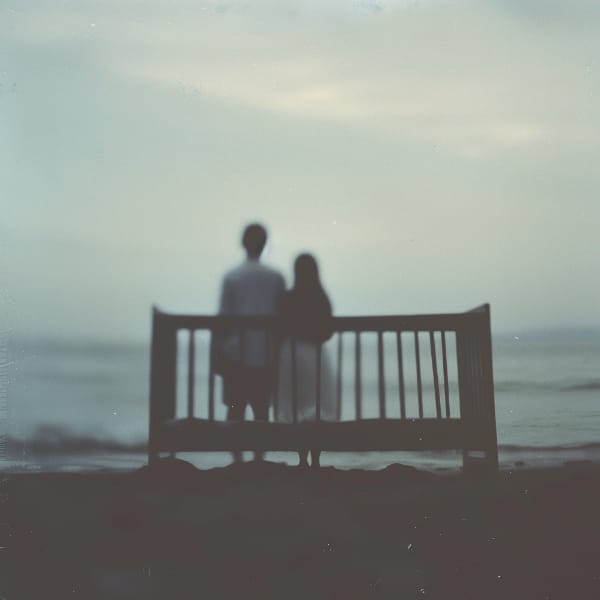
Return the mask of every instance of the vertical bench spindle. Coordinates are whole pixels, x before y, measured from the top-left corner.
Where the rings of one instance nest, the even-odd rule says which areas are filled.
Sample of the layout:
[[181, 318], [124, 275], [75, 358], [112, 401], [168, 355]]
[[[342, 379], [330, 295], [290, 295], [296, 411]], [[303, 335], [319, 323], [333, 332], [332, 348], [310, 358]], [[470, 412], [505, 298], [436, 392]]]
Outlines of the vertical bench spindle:
[[383, 332], [379, 331], [378, 334], [378, 375], [379, 397], [379, 413], [380, 419], [386, 419], [386, 409], [385, 386], [385, 375], [383, 355]]
[[423, 400], [422, 381], [421, 372], [420, 357], [419, 342], [418, 331], [414, 331], [414, 336], [415, 352], [416, 362], [417, 385], [418, 389], [418, 402], [419, 418], [423, 418]]
[[435, 336], [434, 331], [430, 331], [429, 334], [433, 376], [434, 384], [434, 388], [436, 408], [436, 416], [438, 419], [442, 417], [441, 410], [441, 406], [439, 384], [438, 372], [437, 367], [437, 361], [435, 340]]
[[355, 335], [355, 404], [356, 420], [362, 420], [362, 389], [361, 366], [361, 353], [360, 332], [356, 330]]
[[343, 334], [341, 331], [338, 334], [337, 363], [337, 373], [336, 408], [336, 420], [341, 420], [342, 389], [342, 372], [343, 350], [343, 342], [342, 338]]
[[403, 369], [403, 355], [402, 348], [401, 331], [396, 331], [397, 345], [398, 374], [399, 397], [400, 405], [400, 414], [402, 419], [406, 419], [406, 406], [405, 389]]
[[321, 344], [317, 343], [315, 348], [316, 362], [315, 378], [316, 382], [316, 420], [320, 422], [321, 416]]
[[195, 353], [194, 334], [194, 330], [190, 328], [189, 333], [188, 356], [188, 376], [187, 380], [188, 418], [190, 419], [194, 417], [194, 396], [195, 374]]
[[478, 338], [476, 344], [476, 362], [477, 368], [478, 390], [478, 402], [480, 409], [480, 416], [487, 421], [489, 417], [488, 410], [488, 406], [485, 400], [485, 377], [483, 359], [483, 353], [482, 342], [478, 335]]
[[[208, 417], [209, 421], [214, 421], [214, 400], [215, 378], [214, 365], [213, 363], [214, 359], [213, 352], [211, 352], [209, 363], [208, 386]], [[213, 339], [216, 335], [215, 329], [211, 329], [210, 332]]]
[[279, 397], [278, 393], [279, 371], [278, 353], [273, 351], [272, 346], [273, 345], [272, 338], [272, 332], [265, 330], [266, 362], [265, 364], [272, 369], [272, 378], [273, 414], [274, 420], [277, 421], [279, 414]]
[[445, 402], [446, 414], [446, 418], [450, 418], [450, 407], [449, 392], [448, 369], [447, 359], [446, 342], [445, 331], [441, 331], [442, 343], [442, 358], [443, 366], [444, 386]]
[[293, 419], [293, 423], [298, 423], [298, 405], [297, 382], [297, 369], [296, 342], [296, 338], [292, 336], [291, 341], [291, 351], [292, 373], [292, 379], [291, 383], [292, 387], [292, 401]]

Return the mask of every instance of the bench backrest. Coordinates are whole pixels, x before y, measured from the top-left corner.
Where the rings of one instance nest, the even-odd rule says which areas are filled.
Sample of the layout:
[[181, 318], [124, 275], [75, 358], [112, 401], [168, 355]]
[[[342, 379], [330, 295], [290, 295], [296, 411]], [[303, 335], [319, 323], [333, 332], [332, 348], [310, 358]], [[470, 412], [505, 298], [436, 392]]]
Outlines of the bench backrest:
[[[458, 419], [486, 432], [487, 446], [497, 452], [489, 304], [464, 313], [398, 316], [333, 317], [334, 338], [327, 344], [333, 347], [337, 410], [338, 418], [419, 419], [431, 417], [438, 419]], [[152, 328], [150, 399], [150, 447], [155, 430], [167, 421], [177, 417], [178, 398], [185, 387], [185, 417], [197, 416], [199, 407], [208, 420], [214, 420], [216, 388], [208, 344], [205, 339], [199, 348], [197, 335], [211, 336], [220, 331], [236, 329], [243, 336], [247, 330], [273, 332], [279, 324], [273, 317], [202, 316], [169, 314], [153, 308]], [[199, 361], [206, 366], [204, 391], [198, 390], [196, 369]], [[270, 343], [271, 336], [265, 335], [266, 344]], [[372, 393], [364, 393], [371, 383]], [[317, 391], [314, 402], [320, 402]], [[278, 409], [274, 398], [274, 412]], [[349, 352], [352, 358], [344, 360]]]

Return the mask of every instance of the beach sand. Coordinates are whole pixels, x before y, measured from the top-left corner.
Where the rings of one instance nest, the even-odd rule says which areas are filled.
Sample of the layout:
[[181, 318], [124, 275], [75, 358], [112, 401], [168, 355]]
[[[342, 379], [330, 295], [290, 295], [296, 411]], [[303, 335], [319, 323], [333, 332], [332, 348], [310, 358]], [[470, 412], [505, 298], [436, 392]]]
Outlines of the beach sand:
[[3, 475], [0, 527], [0, 597], [10, 600], [29, 599], [207, 598], [348, 599], [356, 598], [571, 599], [600, 599], [600, 466], [584, 462], [553, 469], [517, 468], [492, 477], [426, 473], [397, 464], [380, 471], [303, 470], [271, 463], [199, 471], [181, 461], [173, 461], [152, 474], [144, 469], [130, 474], [43, 474]]

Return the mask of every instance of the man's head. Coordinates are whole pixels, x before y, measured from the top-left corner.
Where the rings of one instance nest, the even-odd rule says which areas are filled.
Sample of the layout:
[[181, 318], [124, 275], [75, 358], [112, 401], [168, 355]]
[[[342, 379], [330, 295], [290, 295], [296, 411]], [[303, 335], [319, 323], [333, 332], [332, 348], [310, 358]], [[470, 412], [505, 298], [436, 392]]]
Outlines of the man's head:
[[246, 251], [249, 258], [258, 259], [262, 253], [267, 240], [267, 233], [265, 228], [261, 225], [257, 223], [250, 223], [245, 229], [242, 238], [242, 244]]

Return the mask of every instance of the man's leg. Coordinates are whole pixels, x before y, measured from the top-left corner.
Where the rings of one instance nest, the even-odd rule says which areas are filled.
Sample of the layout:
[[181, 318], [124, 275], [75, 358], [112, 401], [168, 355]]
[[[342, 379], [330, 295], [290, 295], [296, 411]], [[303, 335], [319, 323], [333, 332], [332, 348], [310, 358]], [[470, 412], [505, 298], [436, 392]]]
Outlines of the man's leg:
[[319, 468], [320, 466], [320, 457], [321, 451], [319, 450], [312, 450], [310, 451], [311, 455], [311, 467], [314, 468]]
[[[252, 390], [260, 392], [251, 396], [251, 404], [255, 421], [261, 421], [268, 422], [269, 400], [269, 396], [262, 393], [258, 390]], [[254, 453], [255, 461], [263, 461], [264, 457], [264, 451], [260, 450], [256, 450]]]
[[299, 462], [298, 466], [301, 467], [308, 467], [308, 450], [304, 449], [300, 449], [302, 450], [298, 450]]
[[[255, 421], [262, 421], [267, 422], [269, 418], [269, 407], [271, 390], [272, 376], [270, 369], [256, 369], [252, 375], [252, 382], [248, 387], [250, 402], [252, 408]], [[255, 451], [255, 461], [262, 461], [264, 457], [264, 451]]]
[[[225, 403], [228, 407], [227, 414], [227, 420], [235, 422], [243, 421], [246, 404], [243, 387], [241, 380], [241, 373], [235, 372], [224, 378], [223, 389]], [[232, 455], [234, 463], [239, 463], [243, 462], [242, 457], [242, 452], [239, 450], [233, 450]]]

